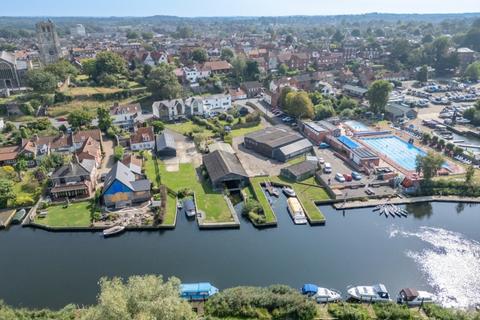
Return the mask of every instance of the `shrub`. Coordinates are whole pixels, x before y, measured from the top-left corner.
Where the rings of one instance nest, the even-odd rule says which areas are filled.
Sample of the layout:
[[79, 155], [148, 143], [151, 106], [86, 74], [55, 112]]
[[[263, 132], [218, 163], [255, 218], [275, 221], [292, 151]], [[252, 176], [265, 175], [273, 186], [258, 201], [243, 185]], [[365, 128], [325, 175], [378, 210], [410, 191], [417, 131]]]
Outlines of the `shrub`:
[[297, 290], [286, 286], [277, 285], [265, 288], [249, 287], [238, 287], [225, 290], [215, 295], [206, 302], [205, 308], [206, 314], [213, 316], [224, 318], [229, 317], [245, 318], [264, 319], [290, 319], [307, 320], [314, 319], [317, 313], [315, 302], [302, 296]]
[[17, 207], [32, 206], [34, 203], [35, 202], [33, 198], [25, 195], [26, 196], [17, 196], [15, 200], [14, 201], [14, 205]]
[[393, 320], [412, 320], [419, 319], [419, 317], [412, 314], [411, 310], [406, 306], [399, 305], [394, 303], [383, 303], [379, 304], [374, 304], [373, 307], [376, 315], [378, 319]]
[[114, 157], [116, 161], [119, 161], [123, 159], [124, 154], [124, 150], [122, 146], [116, 146], [114, 149]]
[[328, 312], [334, 317], [339, 320], [367, 320], [371, 318], [368, 313], [367, 309], [362, 305], [351, 304], [343, 303], [337, 304], [328, 304]]

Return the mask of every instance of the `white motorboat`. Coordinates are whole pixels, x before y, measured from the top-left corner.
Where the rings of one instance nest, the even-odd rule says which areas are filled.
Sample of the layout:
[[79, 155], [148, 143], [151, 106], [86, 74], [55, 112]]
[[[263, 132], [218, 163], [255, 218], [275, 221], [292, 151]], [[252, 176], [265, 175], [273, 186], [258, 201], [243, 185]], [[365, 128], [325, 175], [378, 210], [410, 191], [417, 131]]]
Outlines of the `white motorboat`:
[[118, 226], [116, 226], [103, 230], [103, 233], [104, 237], [112, 236], [116, 234], [118, 234], [124, 231], [125, 229], [125, 227], [120, 225]]
[[323, 287], [319, 287], [313, 284], [307, 284], [303, 285], [302, 290], [301, 289], [302, 294], [306, 295], [316, 300], [317, 303], [321, 303], [336, 302], [340, 301], [342, 298], [341, 294], [337, 291], [332, 289], [328, 289]]
[[403, 288], [399, 293], [397, 299], [397, 303], [402, 304], [409, 306], [419, 306], [424, 304], [433, 303], [436, 301], [435, 296], [431, 293], [424, 291], [418, 291], [412, 288]]
[[364, 302], [387, 302], [391, 301], [389, 294], [386, 288], [383, 284], [377, 284], [370, 286], [360, 286], [352, 287], [348, 288], [347, 292], [349, 297], [354, 300]]
[[307, 220], [305, 214], [301, 205], [297, 198], [293, 197], [289, 197], [287, 200], [287, 207], [290, 214], [295, 224], [306, 224]]
[[283, 192], [286, 196], [291, 197], [296, 197], [296, 193], [295, 192], [291, 187], [285, 186], [282, 189]]

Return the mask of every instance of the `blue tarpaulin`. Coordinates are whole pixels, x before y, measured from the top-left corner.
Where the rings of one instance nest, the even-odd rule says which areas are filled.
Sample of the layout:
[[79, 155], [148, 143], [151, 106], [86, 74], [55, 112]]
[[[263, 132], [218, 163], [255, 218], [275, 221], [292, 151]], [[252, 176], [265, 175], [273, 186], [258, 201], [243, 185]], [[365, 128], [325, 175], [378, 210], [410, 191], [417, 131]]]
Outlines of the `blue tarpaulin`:
[[316, 285], [312, 284], [304, 284], [302, 288], [302, 293], [305, 294], [310, 294], [317, 293], [318, 289], [318, 287]]

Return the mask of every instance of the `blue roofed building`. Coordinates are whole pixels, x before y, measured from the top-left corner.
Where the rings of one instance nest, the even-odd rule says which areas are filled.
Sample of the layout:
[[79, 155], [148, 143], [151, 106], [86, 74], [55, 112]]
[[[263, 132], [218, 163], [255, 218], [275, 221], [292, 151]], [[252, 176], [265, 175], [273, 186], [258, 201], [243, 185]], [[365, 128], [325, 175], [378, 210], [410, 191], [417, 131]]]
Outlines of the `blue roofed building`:
[[133, 172], [125, 165], [121, 162], [117, 162], [106, 176], [102, 194], [104, 204], [108, 207], [122, 208], [137, 203], [139, 203], [150, 200], [151, 196], [151, 184], [150, 180], [140, 177]]

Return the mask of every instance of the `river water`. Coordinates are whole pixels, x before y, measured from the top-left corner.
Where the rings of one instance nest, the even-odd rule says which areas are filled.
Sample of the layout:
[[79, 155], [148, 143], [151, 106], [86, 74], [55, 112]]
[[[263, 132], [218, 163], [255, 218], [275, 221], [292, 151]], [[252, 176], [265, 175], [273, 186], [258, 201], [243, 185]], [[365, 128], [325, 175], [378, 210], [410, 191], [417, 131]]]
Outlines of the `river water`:
[[348, 285], [384, 283], [394, 297], [402, 287], [414, 287], [436, 292], [444, 305], [467, 306], [480, 302], [480, 206], [449, 203], [436, 203], [407, 206], [411, 214], [406, 218], [386, 218], [368, 208], [341, 212], [327, 206], [320, 207], [328, 219], [325, 226], [294, 225], [280, 198], [274, 205], [279, 223], [277, 228], [258, 230], [242, 218], [240, 230], [199, 231], [194, 221], [188, 221], [183, 215], [179, 216], [176, 230], [157, 232], [128, 232], [118, 237], [105, 239], [98, 233], [54, 233], [28, 228], [15, 227], [0, 232], [0, 299], [16, 306], [59, 308], [68, 303], [87, 304], [94, 303], [98, 292], [97, 280], [103, 276], [123, 276], [149, 274], [175, 275], [186, 282], [209, 281], [221, 289], [239, 285], [266, 285], [281, 283], [299, 288], [305, 282], [338, 289], [345, 293]]

